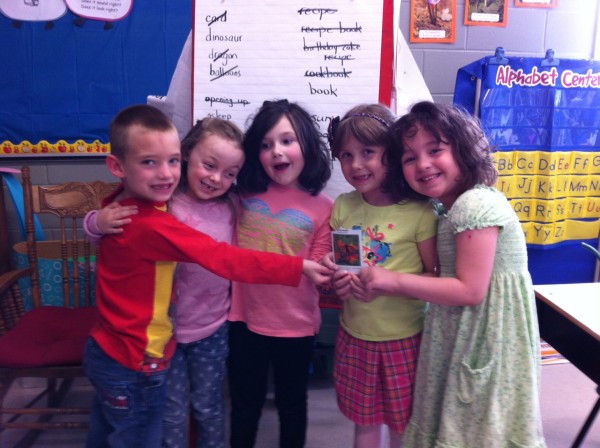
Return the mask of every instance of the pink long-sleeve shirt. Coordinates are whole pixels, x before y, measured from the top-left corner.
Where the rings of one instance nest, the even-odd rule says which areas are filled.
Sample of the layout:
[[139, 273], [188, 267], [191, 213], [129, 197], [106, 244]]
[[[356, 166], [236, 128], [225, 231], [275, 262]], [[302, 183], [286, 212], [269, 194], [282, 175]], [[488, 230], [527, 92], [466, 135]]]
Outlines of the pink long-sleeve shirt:
[[[214, 334], [227, 319], [231, 301], [230, 292], [230, 281], [216, 275], [197, 264], [191, 263], [178, 263], [174, 285], [175, 291], [171, 314], [175, 321], [175, 335], [177, 342], [186, 343], [198, 341]], [[234, 237], [235, 221], [230, 205], [223, 201], [203, 201], [192, 198], [184, 193], [177, 191], [169, 203], [169, 212], [182, 222], [213, 237], [216, 241], [232, 243]]]
[[[237, 242], [240, 247], [257, 249], [281, 254], [294, 255], [317, 261], [331, 250], [331, 242], [329, 221], [332, 208], [332, 200], [323, 194], [312, 196], [307, 192], [271, 184], [267, 192], [243, 198], [243, 211], [237, 234]], [[299, 285], [295, 287], [264, 285], [250, 285], [234, 282], [231, 308], [229, 317], [229, 321], [244, 321], [251, 331], [268, 336], [283, 337], [300, 337], [314, 335], [318, 332], [321, 321], [319, 306], [319, 294], [314, 284], [304, 276]]]

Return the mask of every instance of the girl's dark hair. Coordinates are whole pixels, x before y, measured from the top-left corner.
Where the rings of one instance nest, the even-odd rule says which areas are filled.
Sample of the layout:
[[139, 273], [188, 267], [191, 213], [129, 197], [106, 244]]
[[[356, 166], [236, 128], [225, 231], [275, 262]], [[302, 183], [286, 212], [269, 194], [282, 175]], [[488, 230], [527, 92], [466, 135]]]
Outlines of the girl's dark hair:
[[424, 197], [412, 190], [404, 180], [401, 161], [405, 146], [405, 139], [413, 137], [420, 128], [430, 133], [439, 141], [451, 145], [454, 158], [460, 169], [462, 185], [466, 191], [478, 184], [493, 186], [496, 182], [498, 174], [492, 159], [493, 148], [486, 137], [478, 119], [459, 106], [422, 101], [413, 105], [408, 113], [397, 120], [392, 129], [399, 151], [395, 151], [393, 159], [390, 158], [390, 166], [401, 185], [410, 192], [411, 197]]
[[[243, 152], [243, 133], [236, 124], [231, 121], [208, 117], [197, 121], [181, 142], [182, 164], [179, 188], [183, 191], [187, 191], [188, 181], [188, 160], [191, 152], [201, 141], [211, 135], [216, 136], [234, 143]], [[236, 220], [239, 213], [240, 206], [235, 183], [230, 188], [228, 192], [217, 199], [226, 202], [230, 205]]]
[[284, 99], [275, 101], [265, 101], [255, 116], [246, 132], [243, 145], [246, 156], [246, 161], [237, 178], [238, 185], [241, 191], [251, 193], [265, 192], [271, 180], [265, 171], [259, 159], [263, 138], [278, 122], [284, 116], [288, 118], [295, 132], [301, 148], [305, 163], [299, 178], [300, 186], [312, 195], [317, 195], [325, 186], [331, 175], [331, 164], [325, 144], [316, 125], [307, 111], [297, 104]]

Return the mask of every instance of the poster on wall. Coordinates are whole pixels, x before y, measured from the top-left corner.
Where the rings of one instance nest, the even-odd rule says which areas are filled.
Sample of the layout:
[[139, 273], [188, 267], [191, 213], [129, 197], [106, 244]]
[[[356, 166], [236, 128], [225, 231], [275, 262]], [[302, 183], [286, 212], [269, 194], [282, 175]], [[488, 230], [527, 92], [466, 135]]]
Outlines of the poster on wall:
[[514, 5], [516, 7], [542, 8], [554, 8], [558, 6], [558, 0], [515, 0]]
[[465, 6], [465, 11], [464, 24], [471, 26], [498, 26], [504, 27], [507, 25], [508, 15], [508, 0], [468, 0]]
[[132, 8], [133, 0], [113, 0], [109, 1], [97, 0], [64, 0], [70, 10], [75, 14], [83, 18], [96, 20], [111, 21], [121, 20], [129, 14]]
[[586, 259], [587, 251], [581, 249], [581, 241], [596, 245], [600, 229], [600, 62], [596, 61], [544, 58], [503, 57], [500, 62], [495, 55], [476, 62], [460, 69], [457, 77], [454, 101], [474, 112], [477, 108], [488, 138], [498, 150], [494, 154], [499, 176], [496, 187], [505, 194], [521, 222], [529, 248], [534, 251], [542, 251], [543, 255], [530, 251], [530, 260], [543, 264], [545, 273], [530, 268], [535, 281], [541, 283], [564, 278], [570, 282], [591, 281], [594, 262], [587, 266], [569, 271], [568, 263]]
[[456, 39], [456, 0], [411, 0], [410, 15], [410, 42], [415, 43], [453, 43]]
[[[196, 0], [193, 35], [193, 121], [209, 116], [232, 120], [244, 131], [247, 127], [249, 118], [256, 113], [265, 100], [286, 99], [296, 102], [309, 111], [326, 140], [330, 118], [342, 115], [356, 104], [381, 102], [390, 105], [393, 79], [393, 67], [395, 52], [394, 29], [397, 19], [393, 0], [362, 2], [349, 0], [337, 1], [333, 7], [320, 6], [322, 2], [291, 0], [284, 2], [277, 0]], [[333, 197], [350, 188], [343, 178], [338, 166], [334, 164], [334, 172], [326, 192]]]
[[9, 18], [16, 21], [51, 21], [56, 20], [63, 16], [67, 11], [67, 7], [64, 0], [51, 0], [40, 3], [39, 1], [28, 1], [0, 0], [0, 13]]

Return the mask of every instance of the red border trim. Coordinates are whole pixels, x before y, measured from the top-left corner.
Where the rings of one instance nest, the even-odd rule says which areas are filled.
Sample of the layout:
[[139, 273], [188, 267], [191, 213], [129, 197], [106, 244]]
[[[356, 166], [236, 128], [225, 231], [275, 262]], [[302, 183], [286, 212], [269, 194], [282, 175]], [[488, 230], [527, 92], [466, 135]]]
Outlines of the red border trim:
[[[380, 68], [379, 97], [379, 102], [389, 107], [391, 104], [394, 74], [393, 67], [395, 57], [394, 52], [394, 0], [383, 0], [381, 53]], [[195, 27], [192, 27], [192, 55], [195, 55], [194, 43], [195, 45]], [[192, 63], [192, 98], [194, 98], [194, 66]], [[193, 12], [192, 23], [195, 23], [196, 0], [193, 1]], [[192, 100], [192, 105], [191, 116], [193, 116], [194, 105]]]
[[395, 56], [394, 53], [394, 0], [384, 0], [383, 9], [382, 34], [381, 47], [380, 75], [379, 94], [379, 102], [388, 106], [391, 105], [393, 82], [393, 65]]

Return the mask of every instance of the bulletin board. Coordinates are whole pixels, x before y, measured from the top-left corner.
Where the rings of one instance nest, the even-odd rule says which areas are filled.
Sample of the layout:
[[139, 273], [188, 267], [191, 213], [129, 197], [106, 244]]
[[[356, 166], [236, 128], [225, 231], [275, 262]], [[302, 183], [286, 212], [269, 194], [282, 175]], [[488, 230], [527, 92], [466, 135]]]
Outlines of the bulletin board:
[[[391, 106], [398, 12], [393, 0], [378, 0], [364, 1], [340, 0], [333, 3], [313, 0], [196, 0], [194, 10], [193, 53], [193, 120], [213, 116], [234, 121], [242, 130], [246, 129], [253, 114], [257, 112], [263, 101], [284, 98], [298, 103], [310, 112], [325, 139], [330, 117], [342, 115], [353, 106], [362, 103], [382, 103]], [[350, 189], [343, 179], [339, 170], [335, 168], [327, 193], [334, 197], [339, 193]]]
[[[63, 5], [63, 15], [52, 20], [16, 21], [0, 12], [0, 58], [3, 63], [0, 72], [0, 89], [2, 96], [0, 103], [0, 159], [19, 158], [104, 156], [109, 152], [108, 129], [111, 120], [118, 111], [129, 105], [146, 103], [148, 95], [165, 94], [185, 40], [192, 26], [192, 0], [135, 0], [130, 8], [123, 7], [124, 14], [99, 20], [88, 19], [91, 15], [98, 17], [101, 2], [81, 2], [82, 5], [96, 5], [92, 15], [77, 9], [84, 17], [69, 10]], [[20, 0], [18, 5], [42, 5], [50, 2], [24, 2]], [[125, 6], [127, 2], [120, 0], [110, 3]], [[70, 7], [78, 2], [69, 0]]]
[[499, 175], [496, 187], [507, 196], [522, 224], [529, 250], [530, 270], [536, 283], [567, 283], [592, 281], [596, 257], [580, 246], [582, 241], [597, 247], [600, 228], [600, 61], [558, 59], [553, 57], [539, 58], [512, 58], [497, 55], [485, 58], [459, 70], [455, 92], [455, 101], [480, 116], [483, 125], [490, 140], [499, 150], [494, 154]]

